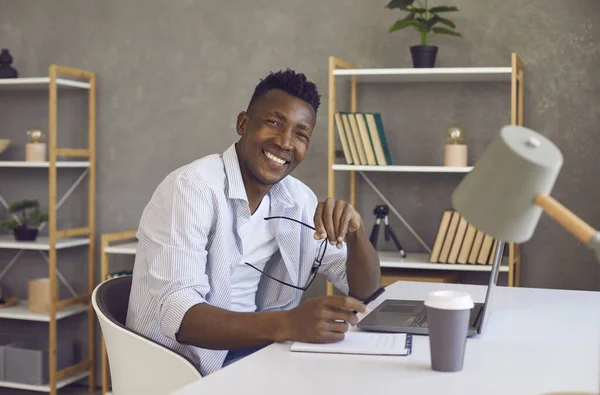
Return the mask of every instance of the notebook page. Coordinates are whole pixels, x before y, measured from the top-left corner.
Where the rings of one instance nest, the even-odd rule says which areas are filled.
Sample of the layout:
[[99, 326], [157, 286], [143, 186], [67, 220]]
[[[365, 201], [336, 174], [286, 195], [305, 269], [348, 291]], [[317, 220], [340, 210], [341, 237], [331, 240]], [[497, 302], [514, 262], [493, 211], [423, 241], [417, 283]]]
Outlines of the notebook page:
[[407, 335], [404, 333], [378, 333], [368, 332], [350, 331], [345, 334], [345, 339], [339, 342], [335, 343], [318, 344], [299, 342], [292, 343], [291, 351], [307, 352], [328, 353], [364, 354], [377, 355], [407, 355], [406, 341]]

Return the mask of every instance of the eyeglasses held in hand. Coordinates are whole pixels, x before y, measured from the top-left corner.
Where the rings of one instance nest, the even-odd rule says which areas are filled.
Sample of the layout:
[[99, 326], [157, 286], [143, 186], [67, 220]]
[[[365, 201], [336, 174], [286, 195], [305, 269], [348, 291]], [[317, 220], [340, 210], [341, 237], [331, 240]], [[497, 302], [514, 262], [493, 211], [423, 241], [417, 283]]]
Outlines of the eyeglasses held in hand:
[[[299, 290], [306, 291], [310, 286], [314, 280], [322, 263], [327, 247], [327, 239], [325, 238], [320, 245], [308, 279], [306, 283], [303, 287], [299, 287], [295, 285], [288, 283], [273, 277], [249, 263], [245, 261], [245, 264], [251, 267], [260, 272], [271, 279], [285, 285]], [[317, 230], [312, 226], [292, 218], [280, 216], [276, 216], [274, 217], [265, 217], [264, 220], [279, 219], [285, 219], [293, 221], [305, 226], [313, 230]]]

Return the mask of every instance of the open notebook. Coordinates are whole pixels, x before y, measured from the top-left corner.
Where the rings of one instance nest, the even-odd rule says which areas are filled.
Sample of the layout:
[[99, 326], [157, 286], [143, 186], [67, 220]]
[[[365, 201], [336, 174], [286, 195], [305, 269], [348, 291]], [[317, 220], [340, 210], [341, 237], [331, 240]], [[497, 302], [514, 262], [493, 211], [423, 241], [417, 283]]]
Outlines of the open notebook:
[[339, 342], [333, 343], [320, 344], [299, 342], [294, 342], [291, 347], [291, 351], [300, 352], [331, 353], [354, 354], [381, 355], [405, 356], [410, 354], [412, 350], [412, 335], [404, 333], [378, 333], [370, 332], [350, 331], [345, 333], [345, 339]]

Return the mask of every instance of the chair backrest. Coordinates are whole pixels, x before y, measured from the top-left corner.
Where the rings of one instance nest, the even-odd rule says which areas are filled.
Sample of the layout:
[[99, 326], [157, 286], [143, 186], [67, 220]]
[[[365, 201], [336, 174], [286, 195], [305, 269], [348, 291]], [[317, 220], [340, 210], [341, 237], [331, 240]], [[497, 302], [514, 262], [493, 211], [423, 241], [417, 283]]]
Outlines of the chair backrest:
[[110, 368], [113, 394], [118, 395], [140, 394], [157, 395], [167, 394], [198, 380], [202, 377], [189, 359], [158, 343], [126, 327], [125, 323], [132, 281], [131, 276], [124, 276], [104, 281], [95, 288], [92, 295], [92, 303], [99, 320], [107, 351]]

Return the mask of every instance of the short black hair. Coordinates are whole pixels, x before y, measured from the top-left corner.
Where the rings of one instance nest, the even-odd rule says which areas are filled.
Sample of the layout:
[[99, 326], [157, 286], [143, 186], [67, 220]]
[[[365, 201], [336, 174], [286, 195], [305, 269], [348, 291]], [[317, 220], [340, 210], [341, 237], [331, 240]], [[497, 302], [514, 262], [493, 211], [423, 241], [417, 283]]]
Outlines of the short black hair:
[[308, 81], [305, 75], [289, 69], [272, 72], [259, 82], [256, 86], [253, 94], [249, 102], [249, 106], [259, 98], [270, 90], [275, 89], [280, 89], [306, 102], [312, 106], [316, 115], [320, 102], [320, 97], [316, 85], [312, 82]]

